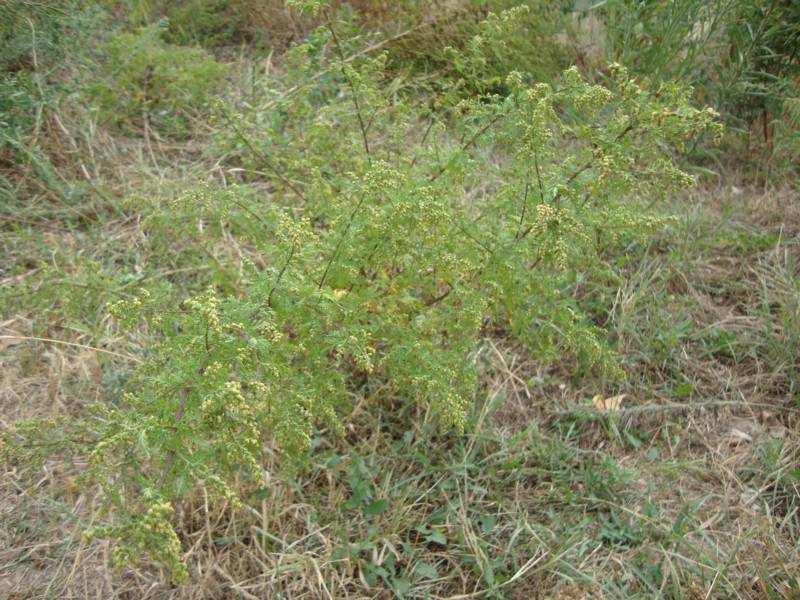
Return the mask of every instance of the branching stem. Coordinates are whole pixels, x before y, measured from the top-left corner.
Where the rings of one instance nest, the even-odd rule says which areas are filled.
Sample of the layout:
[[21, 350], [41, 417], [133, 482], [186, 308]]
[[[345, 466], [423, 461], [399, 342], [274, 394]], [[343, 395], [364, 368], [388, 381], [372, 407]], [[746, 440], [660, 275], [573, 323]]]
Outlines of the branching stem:
[[286, 176], [282, 174], [266, 156], [262, 152], [255, 148], [244, 133], [238, 127], [235, 122], [227, 112], [223, 110], [222, 113], [223, 117], [237, 136], [260, 162], [292, 191], [304, 204], [307, 201], [302, 193]]
[[330, 268], [338, 256], [339, 251], [351, 228], [357, 214], [364, 202], [366, 196], [363, 195], [350, 216], [344, 231], [341, 236], [325, 268], [322, 276], [318, 285], [318, 289], [322, 288], [325, 282], [330, 269]]
[[296, 248], [293, 244], [288, 257], [280, 271], [277, 278], [270, 291], [268, 297], [267, 304], [271, 309], [273, 295], [289, 265], [293, 258]]
[[327, 26], [332, 36], [341, 64], [341, 71], [349, 86], [353, 97], [353, 101], [365, 151], [367, 156], [367, 159], [371, 167], [371, 156], [367, 132], [367, 128], [364, 122], [356, 88], [346, 69], [346, 60], [330, 16], [326, 11]]
[[[170, 450], [168, 455], [156, 488], [157, 493], [161, 491], [165, 483], [167, 475], [171, 467], [175, 454], [175, 450]], [[192, 387], [188, 382], [181, 395], [177, 411], [175, 417], [174, 422], [175, 428], [179, 425], [182, 418], [183, 410], [190, 391]]]
[[[489, 120], [487, 124], [472, 136], [469, 140], [462, 144], [460, 153], [464, 152], [468, 149], [484, 134], [496, 123], [497, 123], [502, 116], [502, 114], [497, 114]], [[429, 179], [430, 184], [435, 181], [448, 170], [451, 161], [443, 166], [433, 175]]]

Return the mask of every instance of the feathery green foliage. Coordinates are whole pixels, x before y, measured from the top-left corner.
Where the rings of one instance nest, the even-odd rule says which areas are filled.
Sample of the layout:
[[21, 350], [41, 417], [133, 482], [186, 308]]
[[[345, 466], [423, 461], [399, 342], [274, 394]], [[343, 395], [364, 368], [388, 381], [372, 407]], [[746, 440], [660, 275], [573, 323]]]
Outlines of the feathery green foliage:
[[[251, 251], [243, 270], [244, 285], [227, 291], [212, 287], [178, 305], [165, 304], [144, 288], [134, 298], [110, 303], [109, 311], [123, 329], [146, 329], [153, 344], [117, 406], [96, 406], [94, 416], [80, 425], [94, 441], [85, 481], [102, 483], [111, 523], [87, 534], [122, 538], [113, 558], [121, 563], [146, 551], [164, 563], [178, 582], [187, 580], [178, 539], [169, 523], [170, 503], [201, 481], [217, 499], [240, 503], [230, 484], [239, 475], [258, 478], [265, 443], [280, 448], [286, 469], [302, 468], [316, 428], [336, 434], [348, 412], [350, 393], [370, 381], [381, 381], [398, 399], [428, 405], [444, 430], [463, 431], [476, 389], [475, 347], [484, 327], [502, 328], [542, 359], [569, 350], [601, 376], [623, 377], [614, 355], [603, 343], [603, 331], [591, 324], [571, 298], [568, 285], [578, 277], [614, 281], [617, 276], [606, 258], [621, 239], [644, 239], [664, 222], [644, 209], [672, 191], [694, 186], [694, 179], [673, 165], [674, 153], [702, 134], [721, 135], [714, 110], [692, 108], [689, 93], [669, 83], [645, 91], [616, 63], [608, 87], [589, 84], [575, 68], [565, 71], [561, 83], [527, 85], [518, 71], [506, 76], [507, 96], [494, 95], [482, 69], [506, 31], [524, 16], [522, 8], [489, 17], [464, 51], [448, 50], [458, 73], [431, 108], [385, 77], [386, 54], [359, 54], [358, 40], [342, 40], [332, 19], [293, 54], [292, 81], [301, 81], [291, 94], [267, 87], [264, 101], [238, 111], [220, 103], [216, 110], [229, 158], [247, 172], [238, 186], [197, 188], [148, 216], [148, 225], [191, 239], [202, 222], [204, 237], [235, 235]], [[22, 453], [38, 427], [27, 423], [2, 436], [2, 453]], [[324, 10], [324, 2], [302, 2], [305, 9]]]

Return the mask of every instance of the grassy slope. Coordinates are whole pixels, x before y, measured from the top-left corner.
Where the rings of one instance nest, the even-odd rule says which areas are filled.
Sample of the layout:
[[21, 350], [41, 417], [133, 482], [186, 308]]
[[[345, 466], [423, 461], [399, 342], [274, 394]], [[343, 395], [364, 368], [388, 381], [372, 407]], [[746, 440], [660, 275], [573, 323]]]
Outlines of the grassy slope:
[[[595, 299], [597, 318], [616, 342], [630, 381], [620, 390], [572, 376], [578, 366], [568, 359], [545, 367], [494, 331], [482, 345], [483, 381], [466, 436], [433, 436], [422, 413], [397, 417], [401, 409], [380, 388], [363, 391], [381, 411], [367, 411], [361, 401], [346, 422], [347, 438], [330, 443], [320, 436], [312, 468], [297, 480], [286, 481], [267, 463], [263, 491], [238, 512], [209, 505], [201, 488], [175, 512], [193, 582], [177, 590], [164, 585], [157, 568], [144, 562], [121, 573], [107, 569], [108, 545], [80, 545], [81, 528], [98, 516], [93, 494], [82, 494], [76, 482], [84, 465], [67, 455], [49, 456], [38, 470], [9, 464], [0, 481], [0, 595], [17, 597], [286, 598], [492, 597], [625, 598], [787, 597], [799, 592], [800, 491], [797, 380], [800, 322], [797, 318], [800, 213], [794, 191], [735, 190], [725, 181], [662, 207], [680, 219], [646, 247], [631, 246], [627, 258], [628, 283]], [[132, 362], [109, 352], [135, 356], [140, 339], [119, 336], [102, 307], [146, 277], [170, 282], [174, 293], [240, 264], [242, 249], [232, 237], [223, 244], [186, 246], [148, 231], [135, 210], [119, 208], [119, 199], [135, 193], [163, 202], [202, 179], [231, 177], [218, 157], [208, 155], [203, 124], [194, 138], [179, 144], [121, 136], [103, 128], [79, 134], [65, 113], [41, 123], [52, 165], [64, 178], [89, 179], [93, 186], [82, 199], [69, 203], [38, 183], [32, 165], [16, 166], [12, 178], [20, 204], [2, 213], [2, 287], [20, 294], [12, 314], [2, 314], [0, 334], [55, 339], [65, 343], [7, 340], [0, 345], [0, 427], [24, 418], [82, 413], [89, 401], [114, 399]], [[593, 411], [591, 397], [627, 394], [620, 411]], [[242, 82], [253, 66], [243, 60], [232, 68], [231, 81]]]

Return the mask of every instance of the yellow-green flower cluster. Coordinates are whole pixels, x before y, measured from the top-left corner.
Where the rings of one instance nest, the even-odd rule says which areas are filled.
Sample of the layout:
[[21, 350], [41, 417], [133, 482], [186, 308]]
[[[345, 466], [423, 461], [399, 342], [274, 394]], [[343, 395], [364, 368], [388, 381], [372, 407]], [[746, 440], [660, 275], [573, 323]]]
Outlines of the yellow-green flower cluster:
[[299, 249], [312, 242], [318, 238], [308, 217], [304, 217], [297, 221], [293, 220], [290, 216], [285, 213], [280, 213], [279, 218], [279, 226], [277, 234], [281, 240], [288, 243], [295, 249]]
[[188, 583], [189, 576], [186, 566], [183, 562], [180, 542], [176, 533], [169, 520], [174, 508], [165, 500], [157, 500], [150, 503], [145, 514], [119, 525], [109, 525], [90, 528], [82, 536], [83, 544], [89, 544], [95, 539], [110, 538], [119, 540], [112, 553], [111, 562], [113, 566], [120, 568], [133, 561], [137, 560], [143, 550], [147, 550], [154, 558], [164, 564], [172, 578], [178, 584]]
[[194, 299], [187, 300], [183, 303], [187, 308], [200, 315], [204, 319], [208, 330], [218, 334], [222, 333], [223, 329], [220, 323], [219, 307], [220, 301], [213, 288], [214, 287], [208, 286], [206, 293]]
[[590, 118], [594, 118], [595, 112], [599, 109], [607, 105], [613, 98], [613, 93], [604, 87], [597, 85], [588, 85], [580, 74], [577, 67], [573, 67], [564, 72], [564, 83], [566, 88], [570, 94], [570, 98], [576, 109], [588, 115]]
[[148, 290], [142, 289], [137, 296], [130, 300], [120, 300], [106, 305], [107, 310], [112, 317], [117, 320], [124, 329], [131, 330], [139, 323], [142, 318], [144, 311], [151, 309], [151, 295]]
[[235, 509], [241, 507], [242, 503], [238, 495], [231, 489], [229, 485], [218, 476], [211, 474], [207, 474], [203, 476], [202, 483], [211, 494], [212, 497], [219, 498], [226, 500], [230, 503], [231, 507]]

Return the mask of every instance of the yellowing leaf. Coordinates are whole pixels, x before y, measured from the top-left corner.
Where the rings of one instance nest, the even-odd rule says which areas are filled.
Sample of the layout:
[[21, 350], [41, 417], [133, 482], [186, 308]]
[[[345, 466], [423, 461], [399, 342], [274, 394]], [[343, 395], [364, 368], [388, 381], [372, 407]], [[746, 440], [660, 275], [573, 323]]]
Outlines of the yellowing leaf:
[[627, 394], [622, 394], [620, 395], [603, 399], [602, 395], [596, 395], [592, 400], [593, 405], [599, 410], [617, 411], [621, 409], [621, 405]]

